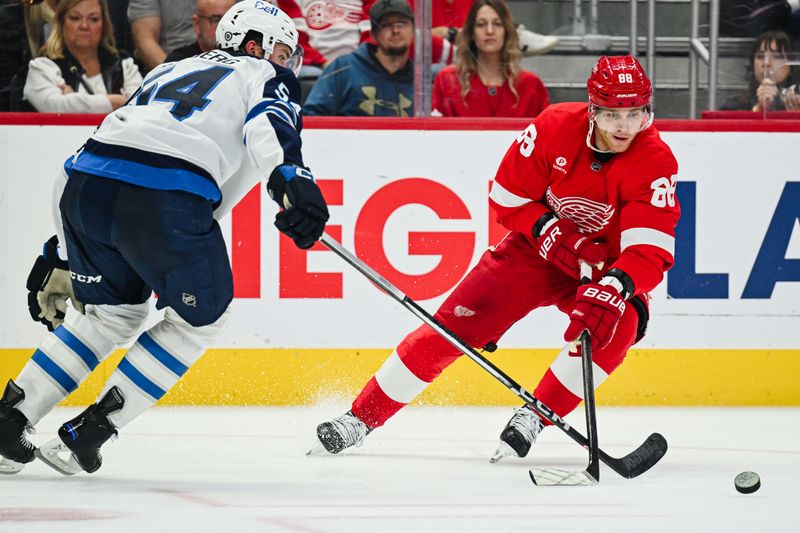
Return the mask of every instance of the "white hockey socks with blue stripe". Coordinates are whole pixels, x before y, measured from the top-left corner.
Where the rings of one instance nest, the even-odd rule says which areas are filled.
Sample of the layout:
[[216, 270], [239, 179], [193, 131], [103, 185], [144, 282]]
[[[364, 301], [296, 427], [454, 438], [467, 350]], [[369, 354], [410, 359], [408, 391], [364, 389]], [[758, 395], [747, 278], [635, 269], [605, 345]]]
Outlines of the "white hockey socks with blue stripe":
[[227, 322], [231, 311], [227, 310], [216, 322], [202, 327], [193, 327], [178, 316], [172, 309], [168, 308], [165, 313], [164, 319], [147, 331], [141, 334], [135, 343], [129, 350], [107, 382], [101, 396], [112, 387], [118, 386], [124, 398], [124, 405], [122, 409], [109, 415], [109, 420], [119, 429], [144, 412], [161, 398], [205, 352], [219, 336]]

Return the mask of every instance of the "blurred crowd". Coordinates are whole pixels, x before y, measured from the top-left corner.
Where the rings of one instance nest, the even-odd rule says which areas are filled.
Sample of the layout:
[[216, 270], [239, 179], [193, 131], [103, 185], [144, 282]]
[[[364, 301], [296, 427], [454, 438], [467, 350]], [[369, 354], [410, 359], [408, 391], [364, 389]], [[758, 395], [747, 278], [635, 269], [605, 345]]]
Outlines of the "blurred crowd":
[[[5, 0], [0, 8], [0, 111], [32, 111], [66, 113], [107, 113], [125, 104], [149, 70], [164, 62], [176, 61], [214, 48], [217, 23], [235, 0]], [[304, 114], [344, 116], [414, 116], [414, 0], [268, 0], [292, 17], [299, 31], [305, 61], [299, 76], [304, 93]], [[522, 67], [521, 58], [550, 52], [559, 42], [555, 36], [537, 34], [516, 23], [506, 0], [433, 0], [432, 9], [433, 114], [439, 116], [490, 117], [534, 117], [551, 102], [546, 84], [533, 72]], [[748, 64], [747, 90], [723, 103], [722, 109], [761, 110], [800, 110], [797, 37], [800, 30], [800, 0], [744, 0], [723, 2], [724, 31], [732, 35], [752, 36], [756, 42]]]

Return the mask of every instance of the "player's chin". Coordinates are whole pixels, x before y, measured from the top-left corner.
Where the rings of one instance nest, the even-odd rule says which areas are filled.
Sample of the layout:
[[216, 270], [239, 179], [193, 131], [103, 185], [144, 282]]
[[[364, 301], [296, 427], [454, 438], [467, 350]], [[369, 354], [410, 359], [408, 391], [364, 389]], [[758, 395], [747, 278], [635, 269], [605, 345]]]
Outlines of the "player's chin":
[[611, 148], [613, 152], [620, 153], [626, 151], [630, 146], [633, 140], [634, 136], [623, 136], [611, 135]]

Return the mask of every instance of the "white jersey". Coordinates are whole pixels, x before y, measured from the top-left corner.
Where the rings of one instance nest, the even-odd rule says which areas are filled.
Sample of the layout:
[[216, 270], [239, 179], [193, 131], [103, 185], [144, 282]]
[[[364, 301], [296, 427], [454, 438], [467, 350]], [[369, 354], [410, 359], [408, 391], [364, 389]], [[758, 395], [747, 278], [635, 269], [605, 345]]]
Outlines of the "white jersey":
[[166, 190], [183, 190], [200, 195], [216, 203], [221, 200], [220, 187], [233, 176], [246, 159], [266, 176], [277, 166], [285, 162], [302, 165], [300, 134], [302, 123], [299, 104], [300, 94], [299, 84], [291, 71], [266, 60], [215, 50], [174, 63], [162, 64], [150, 72], [127, 105], [108, 115], [79, 153], [68, 161], [65, 167], [150, 188]]

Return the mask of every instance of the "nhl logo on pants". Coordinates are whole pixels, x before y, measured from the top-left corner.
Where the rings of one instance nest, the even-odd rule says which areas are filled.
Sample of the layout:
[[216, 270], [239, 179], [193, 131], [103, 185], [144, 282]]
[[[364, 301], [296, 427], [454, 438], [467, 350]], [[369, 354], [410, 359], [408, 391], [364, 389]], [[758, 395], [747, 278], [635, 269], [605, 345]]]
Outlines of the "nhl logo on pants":
[[192, 307], [196, 307], [197, 303], [195, 295], [187, 293], [182, 293], [182, 300], [185, 305]]

